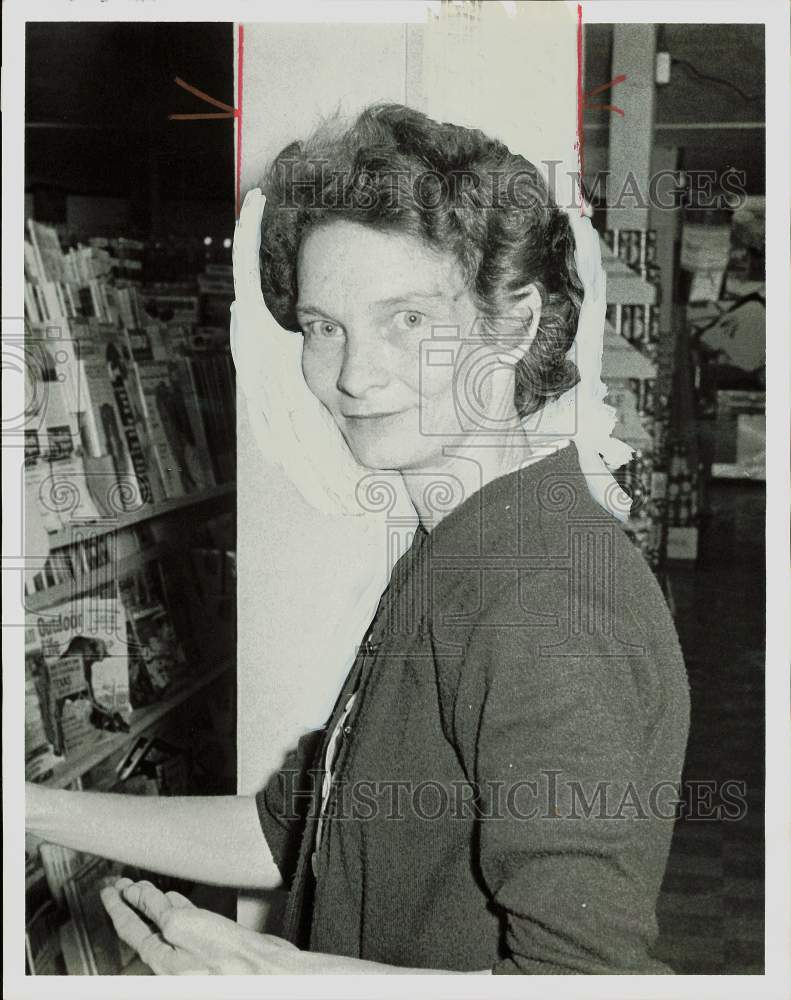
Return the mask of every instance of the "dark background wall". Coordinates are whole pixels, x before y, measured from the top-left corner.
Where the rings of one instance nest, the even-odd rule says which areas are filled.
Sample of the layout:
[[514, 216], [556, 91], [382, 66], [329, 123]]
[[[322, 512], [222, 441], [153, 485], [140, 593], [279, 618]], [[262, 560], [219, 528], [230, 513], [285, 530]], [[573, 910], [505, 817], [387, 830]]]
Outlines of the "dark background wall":
[[[765, 129], [758, 127], [765, 120], [764, 26], [751, 24], [666, 24], [657, 26], [657, 51], [668, 51], [673, 61], [670, 82], [656, 88], [655, 120], [657, 144], [682, 149], [682, 164], [687, 169], [724, 171], [729, 167], [745, 171], [747, 194], [765, 193]], [[611, 79], [612, 25], [597, 24], [585, 26], [585, 89], [590, 90]], [[586, 148], [591, 153], [591, 166], [605, 167], [609, 112], [591, 109], [585, 113]], [[619, 104], [617, 87], [593, 99], [597, 102]], [[680, 129], [667, 126], [684, 125]]]
[[46, 221], [65, 222], [65, 193], [110, 196], [127, 201], [130, 227], [148, 233], [179, 231], [203, 235], [224, 226], [229, 235], [233, 226], [234, 198], [233, 120], [168, 121], [168, 113], [218, 112], [174, 83], [176, 75], [228, 105], [233, 105], [233, 39], [231, 23], [28, 23], [26, 41], [26, 188], [36, 196], [37, 215]]

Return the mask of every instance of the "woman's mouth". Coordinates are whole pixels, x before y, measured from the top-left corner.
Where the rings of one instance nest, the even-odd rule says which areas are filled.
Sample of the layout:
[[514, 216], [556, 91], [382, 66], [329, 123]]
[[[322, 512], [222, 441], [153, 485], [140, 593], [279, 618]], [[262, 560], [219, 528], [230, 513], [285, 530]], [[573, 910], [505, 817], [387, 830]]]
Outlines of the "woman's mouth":
[[347, 413], [343, 414], [344, 418], [347, 420], [357, 421], [376, 420], [394, 416], [398, 414], [401, 411], [381, 411], [383, 412], [359, 413]]

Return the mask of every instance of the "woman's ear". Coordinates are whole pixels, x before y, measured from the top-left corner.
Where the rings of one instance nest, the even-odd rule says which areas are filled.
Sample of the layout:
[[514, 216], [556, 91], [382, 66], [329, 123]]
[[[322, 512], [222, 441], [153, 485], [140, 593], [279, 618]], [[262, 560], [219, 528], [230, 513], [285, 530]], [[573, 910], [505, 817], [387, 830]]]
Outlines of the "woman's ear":
[[498, 338], [498, 356], [503, 363], [516, 365], [526, 354], [536, 335], [540, 321], [542, 305], [540, 294], [536, 285], [532, 283], [514, 293], [514, 302], [509, 315], [500, 325], [501, 329]]

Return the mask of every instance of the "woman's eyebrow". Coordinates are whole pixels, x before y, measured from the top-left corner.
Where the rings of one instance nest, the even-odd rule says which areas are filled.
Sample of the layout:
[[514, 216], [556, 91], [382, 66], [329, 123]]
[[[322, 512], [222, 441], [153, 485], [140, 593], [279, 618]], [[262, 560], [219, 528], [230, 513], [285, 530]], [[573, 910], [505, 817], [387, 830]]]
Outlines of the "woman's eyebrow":
[[329, 313], [320, 307], [307, 304], [304, 305], [297, 302], [295, 309], [298, 314], [313, 314], [323, 316], [329, 318]]
[[[406, 291], [385, 299], [378, 300], [372, 304], [372, 308], [389, 308], [399, 305], [407, 305], [422, 302], [428, 303], [447, 300], [448, 294], [445, 290]], [[297, 303], [295, 311], [299, 314], [314, 314], [327, 317], [330, 315], [326, 310], [314, 305]], [[453, 301], [457, 296], [452, 296]]]
[[416, 302], [434, 302], [447, 299], [447, 292], [442, 290], [435, 290], [431, 291], [408, 291], [385, 299], [379, 300], [373, 304], [377, 307], [390, 307], [401, 304], [410, 304]]

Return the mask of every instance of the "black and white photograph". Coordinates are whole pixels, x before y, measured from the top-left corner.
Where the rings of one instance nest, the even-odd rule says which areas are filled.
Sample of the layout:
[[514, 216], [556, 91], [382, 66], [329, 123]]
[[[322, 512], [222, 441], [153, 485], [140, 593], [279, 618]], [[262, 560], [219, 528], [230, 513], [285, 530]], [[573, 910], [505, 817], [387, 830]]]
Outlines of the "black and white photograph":
[[542, 981], [541, 995], [623, 997], [786, 996], [791, 973], [789, 644], [789, 8], [785, 2], [472, 0], [179, 3], [174, 0], [6, 0], [3, 6], [3, 580], [4, 996], [167, 996], [522, 996], [521, 989], [458, 976], [603, 976], [606, 980]]

